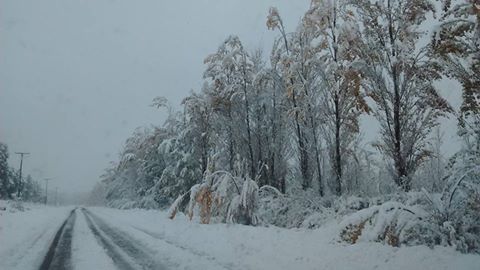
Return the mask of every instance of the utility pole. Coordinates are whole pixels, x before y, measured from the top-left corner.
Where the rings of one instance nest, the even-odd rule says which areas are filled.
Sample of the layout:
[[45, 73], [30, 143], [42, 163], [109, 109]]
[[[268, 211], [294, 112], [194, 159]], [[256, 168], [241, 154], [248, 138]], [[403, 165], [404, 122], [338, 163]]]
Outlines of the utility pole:
[[45, 180], [44, 178], [45, 184], [45, 205], [47, 205], [48, 197], [48, 181], [52, 180], [50, 178], [46, 178]]
[[17, 198], [20, 197], [22, 188], [22, 173], [23, 163], [23, 159], [25, 155], [29, 155], [31, 153], [25, 152], [15, 152], [15, 154], [20, 155], [20, 160], [19, 177], [19, 186], [17, 192]]
[[58, 206], [58, 187], [56, 187], [55, 190], [55, 206]]

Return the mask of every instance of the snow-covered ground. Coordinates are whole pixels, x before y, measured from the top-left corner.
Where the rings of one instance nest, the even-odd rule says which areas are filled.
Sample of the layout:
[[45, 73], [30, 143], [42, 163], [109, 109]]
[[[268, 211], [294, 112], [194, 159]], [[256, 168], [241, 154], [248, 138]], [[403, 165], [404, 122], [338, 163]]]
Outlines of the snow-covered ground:
[[24, 270], [37, 269], [41, 263], [50, 244], [55, 234], [71, 211], [72, 207], [45, 207], [42, 205], [28, 204], [24, 204], [24, 211], [17, 210], [5, 201], [0, 201], [0, 207], [7, 207], [6, 211], [0, 210], [0, 269], [20, 269]]
[[[480, 255], [462, 254], [450, 248], [440, 247], [433, 249], [421, 246], [396, 248], [374, 243], [363, 243], [349, 245], [337, 242], [338, 226], [334, 220], [318, 230], [297, 230], [222, 224], [204, 225], [189, 221], [185, 216], [179, 214], [175, 220], [168, 219], [165, 212], [149, 210], [119, 210], [104, 208], [89, 208], [85, 211], [78, 208], [76, 212], [72, 241], [72, 263], [75, 269], [114, 269], [123, 261], [136, 266], [141, 258], [133, 258], [131, 254], [137, 254], [151, 261], [149, 265], [162, 265], [153, 269], [358, 269], [480, 269]], [[0, 211], [0, 269], [38, 269], [55, 233], [67, 217], [72, 208], [33, 206], [28, 210], [21, 212]]]
[[[96, 208], [91, 211], [106, 217], [121, 230], [139, 239], [149, 239], [148, 235], [155, 235], [162, 240], [155, 241], [151, 239], [151, 244], [165, 241], [188, 252], [199, 254], [212, 259], [211, 264], [229, 265], [236, 269], [403, 269], [480, 269], [480, 256], [461, 254], [451, 248], [439, 247], [432, 249], [423, 246], [395, 248], [376, 243], [361, 243], [354, 245], [348, 245], [337, 242], [338, 228], [337, 223], [333, 221], [322, 228], [317, 230], [295, 230], [272, 227], [271, 228], [221, 224], [205, 225], [189, 222], [185, 216], [180, 215], [173, 221], [168, 219], [166, 213], [157, 211], [135, 210], [126, 211], [101, 208]], [[165, 255], [180, 261], [185, 259], [172, 247]]]
[[86, 221], [85, 216], [82, 214], [77, 217], [74, 229], [72, 244], [72, 259], [74, 263], [74, 269], [94, 269], [111, 270], [116, 269], [110, 257], [108, 257], [102, 247], [98, 245], [96, 240], [89, 228]]

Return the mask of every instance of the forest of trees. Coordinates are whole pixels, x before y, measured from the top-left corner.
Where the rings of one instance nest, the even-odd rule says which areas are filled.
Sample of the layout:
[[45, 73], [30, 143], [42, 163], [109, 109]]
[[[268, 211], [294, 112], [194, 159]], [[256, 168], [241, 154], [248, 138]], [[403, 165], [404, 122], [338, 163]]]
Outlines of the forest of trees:
[[8, 165], [9, 153], [7, 144], [0, 142], [0, 199], [7, 200], [14, 199], [23, 201], [34, 202], [42, 202], [44, 199], [44, 190], [41, 189], [39, 182], [35, 180], [29, 175], [25, 178], [20, 179], [19, 171], [13, 168]]
[[[192, 217], [197, 206], [202, 222], [234, 222], [246, 224], [268, 223], [288, 227], [303, 225], [315, 212], [342, 211], [339, 202], [347, 203], [356, 197], [355, 211], [372, 205], [368, 221], [380, 212], [390, 213], [394, 208], [396, 215], [390, 215], [381, 239], [393, 245], [410, 242], [456, 245], [460, 250], [478, 252], [480, 248], [480, 68], [480, 2], [473, 0], [452, 1], [406, 0], [366, 0], [352, 1], [314, 0], [294, 31], [288, 32], [277, 9], [270, 8], [266, 26], [279, 34], [270, 52], [247, 50], [237, 36], [229, 36], [218, 48], [205, 58], [204, 83], [200, 90], [192, 93], [183, 100], [181, 110], [176, 111], [164, 97], [155, 98], [152, 105], [167, 112], [169, 116], [162, 126], [138, 129], [126, 142], [119, 159], [108, 168], [97, 188], [110, 206], [124, 208], [164, 208], [172, 205], [172, 217], [179, 211], [184, 211]], [[461, 146], [453, 156], [445, 158], [439, 124], [446, 118], [457, 119]], [[460, 109], [454, 108], [437, 92], [436, 83], [443, 78], [457, 80], [461, 88], [444, 90], [459, 92], [463, 100]], [[364, 229], [366, 219], [350, 223], [345, 230], [346, 241], [355, 242], [355, 234]], [[364, 129], [376, 128], [379, 132], [376, 141], [366, 141], [362, 136]], [[407, 226], [401, 225], [399, 215], [412, 215], [409, 220], [417, 220]], [[421, 206], [427, 214], [412, 210], [412, 204]], [[375, 123], [375, 127], [360, 124], [366, 118]], [[386, 204], [390, 199], [398, 204]]]

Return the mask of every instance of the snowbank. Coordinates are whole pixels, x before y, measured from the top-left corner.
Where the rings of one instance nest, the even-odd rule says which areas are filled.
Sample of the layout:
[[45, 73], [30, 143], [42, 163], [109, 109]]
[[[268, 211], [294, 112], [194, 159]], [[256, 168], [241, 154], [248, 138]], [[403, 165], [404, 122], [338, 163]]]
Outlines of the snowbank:
[[[235, 269], [377, 269], [477, 269], [480, 264], [480, 256], [471, 254], [462, 254], [449, 247], [438, 247], [431, 249], [425, 246], [405, 247], [392, 247], [379, 243], [363, 242], [353, 245], [344, 244], [337, 241], [340, 224], [332, 219], [319, 229], [314, 230], [302, 229], [286, 229], [275, 227], [257, 227], [229, 224], [216, 224], [204, 225], [189, 221], [187, 217], [180, 213], [175, 220], [169, 220], [168, 213], [152, 210], [118, 210], [102, 208], [93, 208], [93, 212], [108, 219], [110, 223], [141, 241], [147, 241], [154, 235], [156, 240], [149, 243], [152, 247], [160, 243], [170, 243], [171, 249], [162, 249], [162, 254], [176, 261], [207, 259], [213, 266]], [[197, 254], [199, 258], [189, 257], [177, 252], [176, 249], [180, 249], [188, 253]]]

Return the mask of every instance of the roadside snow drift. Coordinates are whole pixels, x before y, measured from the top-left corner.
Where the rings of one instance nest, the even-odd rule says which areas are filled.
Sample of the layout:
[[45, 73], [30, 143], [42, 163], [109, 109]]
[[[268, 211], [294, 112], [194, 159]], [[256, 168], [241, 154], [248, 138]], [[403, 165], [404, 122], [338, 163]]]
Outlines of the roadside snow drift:
[[[296, 229], [285, 229], [274, 227], [256, 227], [239, 225], [219, 224], [204, 225], [189, 221], [187, 217], [180, 214], [173, 220], [168, 219], [168, 213], [151, 210], [118, 210], [102, 208], [95, 208], [90, 210], [99, 216], [103, 217], [120, 230], [143, 242], [152, 248], [163, 246], [167, 243], [171, 248], [162, 249], [162, 256], [166, 257], [173, 262], [178, 262], [181, 266], [185, 260], [190, 260], [194, 263], [199, 262], [199, 269], [205, 269], [205, 259], [210, 261], [212, 269], [221, 266], [231, 269], [364, 269], [467, 269], [477, 269], [480, 265], [480, 255], [462, 254], [452, 248], [440, 247], [433, 249], [423, 246], [395, 248], [377, 243], [360, 243], [353, 245], [349, 245], [337, 242], [340, 226], [334, 220], [318, 230]], [[184, 253], [189, 253], [197, 256], [184, 257]]]

